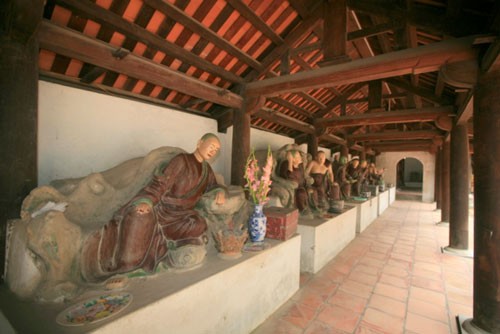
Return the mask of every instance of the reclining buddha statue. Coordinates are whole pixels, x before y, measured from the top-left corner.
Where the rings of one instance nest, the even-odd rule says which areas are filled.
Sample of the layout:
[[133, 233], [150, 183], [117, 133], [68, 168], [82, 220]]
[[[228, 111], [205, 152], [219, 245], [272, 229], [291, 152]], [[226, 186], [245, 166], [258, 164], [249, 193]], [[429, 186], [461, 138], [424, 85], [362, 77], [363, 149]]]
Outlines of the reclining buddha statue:
[[194, 153], [186, 153], [180, 148], [162, 147], [152, 151], [144, 157], [129, 160], [101, 173], [94, 173], [82, 178], [53, 181], [50, 186], [42, 186], [33, 190], [23, 203], [20, 218], [9, 222], [6, 281], [10, 289], [21, 298], [30, 298], [42, 301], [59, 301], [72, 298], [90, 286], [101, 283], [114, 276], [140, 272], [145, 275], [154, 273], [163, 268], [188, 269], [201, 265], [207, 252], [208, 232], [211, 226], [233, 219], [247, 220], [244, 208], [248, 205], [241, 187], [225, 187], [218, 183], [208, 161], [216, 155], [220, 148], [220, 141], [214, 134], [206, 134], [199, 140]]

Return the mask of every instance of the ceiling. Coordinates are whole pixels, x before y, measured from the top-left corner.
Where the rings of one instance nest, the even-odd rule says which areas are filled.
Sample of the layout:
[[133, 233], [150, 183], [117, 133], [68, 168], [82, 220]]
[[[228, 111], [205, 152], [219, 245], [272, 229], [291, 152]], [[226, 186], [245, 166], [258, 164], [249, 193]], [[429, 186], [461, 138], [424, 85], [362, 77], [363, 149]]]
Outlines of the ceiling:
[[454, 123], [468, 124], [470, 128], [474, 85], [479, 67], [497, 47], [496, 37], [500, 29], [499, 2], [492, 0], [471, 1], [463, 0], [327, 0], [323, 1], [293, 0], [46, 0], [44, 20], [38, 31], [40, 44], [39, 65], [41, 78], [166, 106], [217, 120], [219, 131], [224, 132], [232, 123], [235, 109], [251, 113], [251, 126], [294, 138], [299, 144], [316, 135], [321, 146], [333, 148], [347, 144], [351, 149], [375, 152], [410, 150], [433, 151], [447, 135]]

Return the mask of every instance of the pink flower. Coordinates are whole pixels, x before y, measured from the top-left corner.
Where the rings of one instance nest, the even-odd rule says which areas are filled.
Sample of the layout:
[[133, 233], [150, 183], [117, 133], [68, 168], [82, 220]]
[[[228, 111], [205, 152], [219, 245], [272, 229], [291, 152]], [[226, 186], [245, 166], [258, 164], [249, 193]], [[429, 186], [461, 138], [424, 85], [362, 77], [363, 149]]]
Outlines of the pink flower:
[[256, 204], [263, 204], [267, 203], [269, 199], [268, 194], [270, 190], [271, 180], [271, 176], [273, 164], [273, 159], [269, 146], [268, 151], [266, 163], [261, 172], [254, 151], [251, 152], [247, 160], [245, 171], [245, 177], [246, 181], [245, 188], [248, 192], [252, 200]]

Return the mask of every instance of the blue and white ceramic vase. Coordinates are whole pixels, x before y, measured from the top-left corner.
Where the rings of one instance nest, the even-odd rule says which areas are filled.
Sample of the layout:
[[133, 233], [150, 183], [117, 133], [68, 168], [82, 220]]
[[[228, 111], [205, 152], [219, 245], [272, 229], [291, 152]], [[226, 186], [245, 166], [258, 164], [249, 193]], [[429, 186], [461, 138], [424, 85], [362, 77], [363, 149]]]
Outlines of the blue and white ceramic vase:
[[254, 211], [249, 219], [249, 228], [248, 226], [250, 241], [254, 243], [265, 241], [264, 240], [266, 233], [266, 228], [267, 218], [263, 212], [263, 204], [254, 204]]

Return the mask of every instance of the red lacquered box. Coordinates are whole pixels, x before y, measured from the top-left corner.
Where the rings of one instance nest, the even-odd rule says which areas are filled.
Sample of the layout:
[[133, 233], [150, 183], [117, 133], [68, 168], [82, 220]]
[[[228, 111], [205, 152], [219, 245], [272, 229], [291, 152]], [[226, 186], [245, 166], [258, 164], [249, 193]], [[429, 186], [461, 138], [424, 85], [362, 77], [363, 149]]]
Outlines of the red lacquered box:
[[267, 221], [266, 238], [285, 240], [289, 239], [296, 231], [297, 227], [299, 214], [297, 209], [293, 208], [269, 207], [264, 208], [264, 213], [267, 217]]

